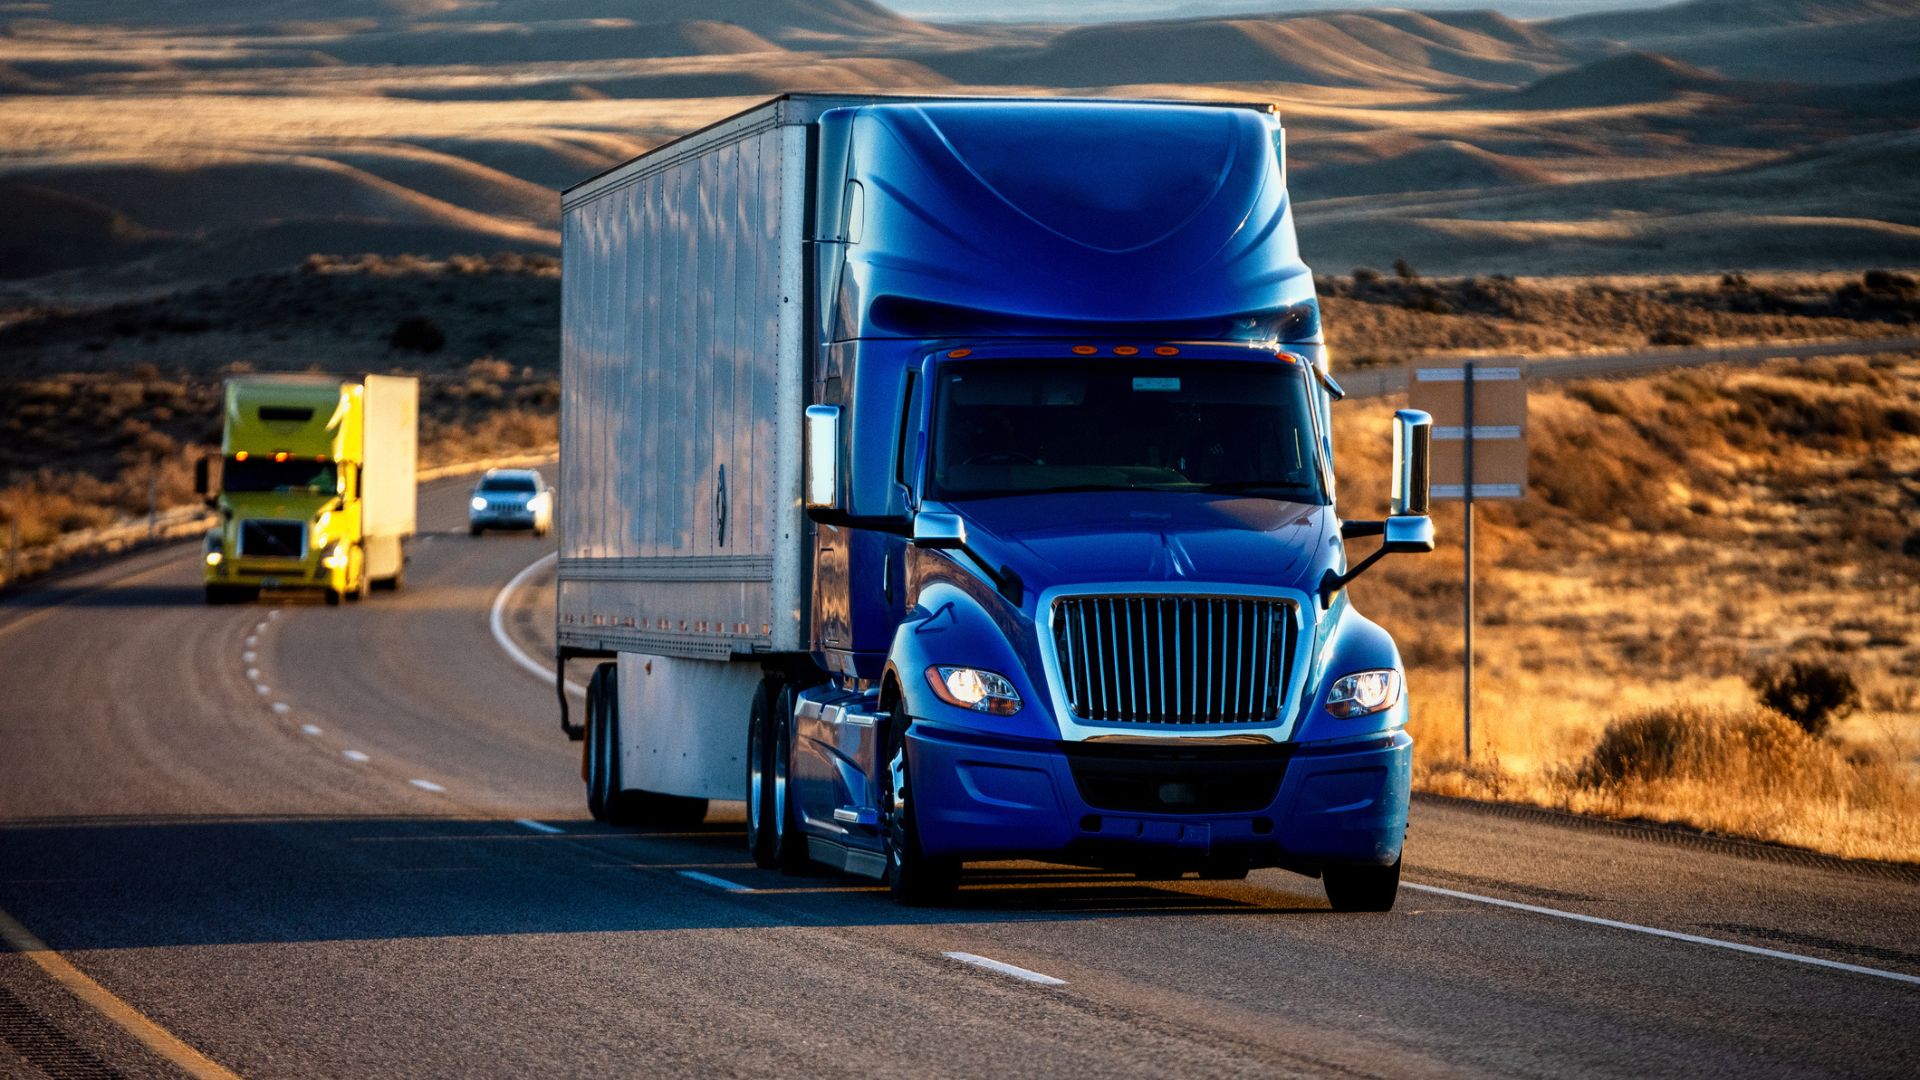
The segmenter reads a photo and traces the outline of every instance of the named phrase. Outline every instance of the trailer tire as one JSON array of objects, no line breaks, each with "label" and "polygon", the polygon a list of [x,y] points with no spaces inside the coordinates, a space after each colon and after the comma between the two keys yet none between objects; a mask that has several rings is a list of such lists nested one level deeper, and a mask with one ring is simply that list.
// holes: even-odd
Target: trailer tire
[{"label": "trailer tire", "polygon": [[589,734],[589,808],[596,820],[619,826],[696,826],[706,817],[708,800],[624,788],[621,772],[617,663],[607,662],[598,666],[588,688]]},{"label": "trailer tire", "polygon": [[886,836],[887,863],[886,878],[894,900],[907,906],[933,905],[950,901],[959,886],[963,866],[957,858],[928,856],[921,848],[920,836],[911,796],[911,771],[905,736],[910,722],[903,702],[896,702],[888,727],[882,798],[882,810]]},{"label": "trailer tire", "polygon": [[1396,902],[1400,879],[1401,861],[1397,859],[1389,866],[1329,866],[1322,871],[1323,884],[1330,906],[1337,912],[1390,912]]},{"label": "trailer tire", "polygon": [[746,819],[748,848],[756,865],[764,869],[773,869],[778,867],[774,845],[775,834],[773,776],[771,771],[774,703],[780,691],[778,682],[770,676],[761,679],[751,703],[746,754]]}]

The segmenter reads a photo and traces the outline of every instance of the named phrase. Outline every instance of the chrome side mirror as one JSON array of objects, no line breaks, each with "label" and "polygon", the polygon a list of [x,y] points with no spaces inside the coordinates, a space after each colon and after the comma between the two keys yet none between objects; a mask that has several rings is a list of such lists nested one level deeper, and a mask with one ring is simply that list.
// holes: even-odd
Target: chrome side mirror
[{"label": "chrome side mirror", "polygon": [[810,510],[839,510],[841,501],[839,467],[839,451],[840,407],[831,405],[813,405],[805,408],[805,505]]},{"label": "chrome side mirror", "polygon": [[1390,553],[1431,553],[1435,547],[1435,533],[1432,518],[1424,514],[1391,515],[1385,522],[1383,537],[1383,551]]},{"label": "chrome side mirror", "polygon": [[917,547],[933,549],[964,550],[968,544],[964,520],[958,514],[935,512],[921,512],[913,517],[912,542]]},{"label": "chrome side mirror", "polygon": [[1410,409],[1397,410],[1393,419],[1393,471],[1389,515],[1395,517],[1406,515],[1427,515],[1430,511],[1430,475],[1432,418],[1427,412]]}]

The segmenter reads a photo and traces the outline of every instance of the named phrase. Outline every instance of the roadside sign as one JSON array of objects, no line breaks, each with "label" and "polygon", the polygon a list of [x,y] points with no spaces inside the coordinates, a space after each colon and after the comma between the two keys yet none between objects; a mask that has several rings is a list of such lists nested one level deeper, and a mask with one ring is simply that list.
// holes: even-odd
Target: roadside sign
[{"label": "roadside sign", "polygon": [[[1410,406],[1433,415],[1433,440],[1431,464],[1431,494],[1434,499],[1465,500],[1469,441],[1471,445],[1472,499],[1515,499],[1523,497],[1527,478],[1527,388],[1520,367],[1471,363],[1456,367],[1416,368],[1409,384]],[[1470,423],[1473,437],[1467,438]]]},{"label": "roadside sign", "polygon": [[1474,604],[1473,509],[1476,499],[1516,499],[1524,497],[1527,474],[1527,386],[1521,367],[1470,361],[1456,367],[1417,368],[1409,384],[1410,407],[1428,412],[1433,419],[1430,471],[1430,498],[1463,500],[1464,654],[1463,748],[1467,762],[1472,760],[1474,680]]}]

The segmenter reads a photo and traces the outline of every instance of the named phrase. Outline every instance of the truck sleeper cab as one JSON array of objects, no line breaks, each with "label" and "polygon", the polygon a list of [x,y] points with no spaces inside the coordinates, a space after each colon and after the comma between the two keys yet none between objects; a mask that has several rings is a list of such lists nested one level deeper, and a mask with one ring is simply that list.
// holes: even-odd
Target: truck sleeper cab
[{"label": "truck sleeper cab", "polygon": [[[1030,858],[1231,878],[1271,865],[1321,876],[1336,909],[1391,907],[1405,829],[1411,753],[1401,662],[1386,632],[1353,610],[1344,585],[1384,552],[1432,549],[1425,499],[1426,417],[1405,410],[1395,419],[1395,512],[1384,522],[1343,522],[1336,513],[1328,414],[1340,391],[1328,373],[1310,275],[1295,250],[1280,125],[1270,107],[1129,102],[803,98],[773,101],[570,190],[564,200],[559,659],[600,658],[588,694],[583,770],[595,815],[614,821],[686,820],[713,798],[746,798],[749,846],[760,865],[796,868],[812,860],[887,880],[903,902],[948,897],[968,860]],[[1381,534],[1379,551],[1350,567],[1343,539]],[[773,224],[774,242],[758,244],[742,208]]]}]

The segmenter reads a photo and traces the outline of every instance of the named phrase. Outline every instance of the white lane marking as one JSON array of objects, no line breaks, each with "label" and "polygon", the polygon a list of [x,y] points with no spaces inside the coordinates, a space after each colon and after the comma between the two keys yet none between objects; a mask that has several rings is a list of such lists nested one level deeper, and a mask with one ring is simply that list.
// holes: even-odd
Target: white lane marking
[{"label": "white lane marking", "polygon": [[529,819],[514,819],[514,823],[534,831],[549,834],[560,834],[565,831],[558,827]]},{"label": "white lane marking", "polygon": [[[504,626],[504,612],[511,595],[534,573],[545,565],[556,560],[559,555],[555,552],[541,557],[522,570],[501,589],[491,608],[489,623],[493,637],[510,659],[542,680],[552,680],[553,669],[537,661],[509,637]],[[585,687],[568,679],[566,686],[569,692],[584,697]]]},{"label": "white lane marking", "polygon": [[1920,985],[1920,975],[1912,975],[1719,939],[1581,914],[1535,905],[1463,892],[1446,888],[1402,881],[1403,887],[1442,896],[1560,918],[1613,929],[1631,931],[1688,943],[1720,948],[1764,957]]},{"label": "white lane marking", "polygon": [[312,724],[305,724],[301,728],[302,732],[310,736],[320,736],[323,732],[321,728]]},{"label": "white lane marking", "polygon": [[271,609],[268,613],[268,619],[270,620],[277,619],[280,613],[278,609]]},{"label": "white lane marking", "polygon": [[348,749],[341,752],[342,756],[357,763],[365,763],[370,760],[370,756],[363,752],[356,750]]},{"label": "white lane marking", "polygon": [[267,621],[261,621],[256,623],[255,630],[256,634],[265,631],[268,625]]},{"label": "white lane marking", "polygon": [[248,679],[257,682],[261,673],[258,668],[247,668],[246,675]]},{"label": "white lane marking", "polygon": [[256,662],[258,658],[257,652],[249,650],[244,652],[242,658],[244,663],[252,664]]},{"label": "white lane marking", "polygon": [[409,783],[413,786],[429,792],[440,793],[446,790],[443,786],[428,780],[420,779],[410,779]]},{"label": "white lane marking", "polygon": [[271,707],[273,712],[277,715],[285,715],[290,711],[290,707],[287,703],[281,702],[274,702]]},{"label": "white lane marking", "polygon": [[270,687],[259,683],[255,683],[254,687],[259,695],[264,696],[268,696],[271,692]]},{"label": "white lane marking", "polygon": [[942,954],[950,959],[1040,985],[1049,986],[1067,986],[1067,981],[1002,962],[966,952],[949,951]]},{"label": "white lane marking", "polygon": [[257,646],[258,642],[258,636],[257,635],[249,635],[245,640],[245,644],[249,647]]},{"label": "white lane marking", "polygon": [[679,870],[679,874],[690,879],[731,892],[741,893],[754,891],[749,887],[741,885],[716,876],[693,870]]}]

